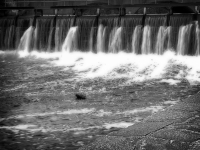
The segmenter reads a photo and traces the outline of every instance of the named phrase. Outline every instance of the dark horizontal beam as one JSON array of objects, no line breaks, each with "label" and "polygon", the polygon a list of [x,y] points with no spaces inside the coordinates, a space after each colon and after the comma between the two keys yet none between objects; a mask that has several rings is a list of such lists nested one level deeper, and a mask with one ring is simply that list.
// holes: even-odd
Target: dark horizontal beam
[{"label": "dark horizontal beam", "polygon": [[[138,4],[130,5],[132,4],[122,5],[89,5],[73,6],[54,6],[46,8],[43,8],[46,9],[93,9],[98,8],[102,9],[119,8],[123,8],[140,7],[174,7],[191,6],[200,6],[200,2],[195,2],[197,3],[166,3],[150,4]],[[0,7],[0,10],[29,10],[38,9],[40,8],[30,7]],[[42,8],[42,7],[40,9],[44,9]]]},{"label": "dark horizontal beam", "polygon": [[99,5],[83,5],[81,6],[53,6],[50,8],[55,9],[72,9],[70,8],[79,9],[91,9],[100,8],[102,9],[105,8],[103,9],[108,8],[119,8],[122,6],[120,5],[101,5],[103,6]]},{"label": "dark horizontal beam", "polygon": [[176,7],[191,6],[200,6],[200,2],[196,2],[194,3],[164,3],[150,4],[136,4],[132,5],[126,4],[128,5],[122,5],[122,7]]},{"label": "dark horizontal beam", "polygon": [[108,8],[124,8],[139,7],[176,7],[191,6],[200,6],[200,2],[195,2],[197,3],[165,3],[149,4],[138,4],[130,5],[132,4],[120,5],[93,5],[77,6],[53,6],[50,8],[55,9],[69,9],[73,8],[80,9],[90,9],[99,8],[103,9]]},{"label": "dark horizontal beam", "polygon": [[0,7],[0,10],[32,10],[36,8],[33,7]]},{"label": "dark horizontal beam", "polygon": [[[42,3],[40,2],[45,3],[60,2],[86,2],[84,3],[89,2],[96,2],[96,0],[32,0],[28,1],[23,0],[19,1],[15,1],[15,3],[35,3],[39,2]],[[104,0],[103,2],[107,2],[107,0],[106,1]],[[9,2],[4,2],[7,3],[11,3]]]}]

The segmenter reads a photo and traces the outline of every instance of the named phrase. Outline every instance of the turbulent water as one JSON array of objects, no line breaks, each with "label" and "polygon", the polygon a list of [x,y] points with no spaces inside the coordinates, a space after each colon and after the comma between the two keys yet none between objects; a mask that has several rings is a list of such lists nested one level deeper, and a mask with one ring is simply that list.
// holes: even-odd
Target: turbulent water
[{"label": "turbulent water", "polygon": [[[80,79],[100,77],[106,78],[129,78],[128,82],[142,81],[165,78],[175,80],[186,79],[193,83],[200,82],[200,67],[198,67],[200,62],[200,35],[199,22],[192,20],[193,15],[187,15],[183,16],[175,15],[171,16],[168,28],[166,25],[166,16],[160,15],[156,16],[150,15],[146,17],[144,26],[142,26],[142,16],[114,17],[101,17],[97,20],[93,17],[84,17],[76,18],[76,23],[74,18],[57,18],[57,22],[54,24],[55,18],[39,18],[36,22],[36,26],[29,26],[26,30],[23,28],[24,34],[16,34],[19,36],[21,35],[21,39],[17,43],[17,51],[21,57],[32,55],[46,59],[53,58],[57,58],[52,62],[58,66],[62,65],[79,73]],[[6,28],[4,26],[8,22],[12,25],[12,20],[1,20],[0,25],[7,32],[1,31],[0,35],[8,34],[0,46],[2,49],[6,46],[7,42],[12,40],[11,35],[11,29],[13,26]]]},{"label": "turbulent water", "polygon": [[107,54],[101,53],[97,54],[89,53],[83,53],[79,52],[71,53],[64,52],[52,53],[37,52],[37,51],[29,53],[25,52],[18,52],[21,57],[31,56],[30,55],[34,56],[38,58],[50,59],[55,58],[50,62],[57,66],[65,66],[66,70],[71,69],[78,73],[79,77],[76,79],[79,80],[98,78],[110,79],[119,78],[127,78],[128,80],[124,85],[132,84],[130,83],[135,82],[140,82],[155,79],[166,79],[166,82],[170,81],[173,83],[179,82],[179,80],[186,79],[192,84],[197,84],[200,80],[200,66],[198,65],[200,62],[200,56],[183,56],[177,55],[173,52],[169,50],[162,55],[139,55],[123,53],[117,54]]}]

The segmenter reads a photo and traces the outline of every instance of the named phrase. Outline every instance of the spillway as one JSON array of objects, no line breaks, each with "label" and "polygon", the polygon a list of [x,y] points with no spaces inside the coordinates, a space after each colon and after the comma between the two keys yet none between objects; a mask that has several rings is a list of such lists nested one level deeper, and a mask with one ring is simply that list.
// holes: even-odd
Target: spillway
[{"label": "spillway", "polygon": [[5,51],[10,50],[23,50],[32,51],[34,50],[42,52],[53,52],[66,51],[71,52],[75,51],[99,53],[99,52],[106,53],[117,53],[122,52],[138,54],[155,54],[162,55],[167,50],[173,50],[179,55],[199,55],[200,51],[200,31],[199,27],[200,15],[195,20],[193,14],[175,14],[170,16],[164,15],[138,15],[112,16],[44,16],[35,18],[33,17],[18,17],[0,18],[0,36],[2,40],[0,42],[0,49]]}]

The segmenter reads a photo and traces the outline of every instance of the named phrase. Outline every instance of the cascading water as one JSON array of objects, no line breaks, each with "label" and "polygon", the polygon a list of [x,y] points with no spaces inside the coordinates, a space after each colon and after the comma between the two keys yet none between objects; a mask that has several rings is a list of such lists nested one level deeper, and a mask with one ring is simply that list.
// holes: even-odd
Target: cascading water
[{"label": "cascading water", "polygon": [[[115,46],[110,44],[113,44],[113,39],[116,34],[116,32],[119,26],[119,18],[115,17],[101,17],[103,18],[99,18],[99,27],[100,29],[98,30],[98,34],[101,34],[96,36],[98,37],[97,41],[97,45],[96,43],[98,51],[105,52],[114,52],[115,50],[113,51],[112,48],[113,47]],[[104,49],[100,50],[101,49],[98,47],[98,42],[101,41],[101,47]],[[119,37],[117,38],[115,39],[117,39],[121,38]],[[119,34],[119,29],[118,32]],[[100,38],[101,36],[101,40]]]},{"label": "cascading water", "polygon": [[1,36],[0,40],[1,38],[0,44],[0,48],[3,50],[11,50],[15,48],[15,19],[11,18],[6,18],[8,19],[1,19],[0,22],[0,38]]},{"label": "cascading water", "polygon": [[134,32],[132,36],[132,51],[130,52],[133,52],[135,54],[139,54],[141,41],[142,35],[142,26],[136,26]]},{"label": "cascading water", "polygon": [[105,50],[105,46],[104,48],[105,42],[105,38],[106,28],[102,27],[104,26],[100,24],[98,29],[97,38],[97,52],[104,52]]},{"label": "cascading water", "polygon": [[32,17],[31,19],[29,18],[18,18],[16,29],[15,34],[16,34],[15,38],[16,37],[15,39],[16,43],[15,41],[15,46],[16,48],[19,47],[20,41],[20,39],[26,31],[31,25],[33,21]]},{"label": "cascading water", "polygon": [[51,17],[49,18],[39,18],[37,19],[35,32],[36,32],[35,34],[34,47],[33,49],[41,51],[48,51],[49,46],[50,42],[49,40],[51,40],[50,36],[48,35],[51,35],[51,31],[53,18]]},{"label": "cascading water", "polygon": [[[199,21],[200,17],[198,17],[198,21],[195,23],[192,15],[174,15],[170,16],[169,24],[168,28],[166,25],[167,17],[166,15],[147,15],[146,17],[144,26],[142,26],[142,15],[131,15],[129,16],[117,17],[107,16],[93,17],[89,16],[79,17],[76,18],[67,16],[47,17],[41,17],[37,18],[35,27],[30,27],[32,19],[28,18],[20,18],[16,21],[14,18],[4,19],[0,19],[0,35],[3,40],[0,41],[0,47],[2,50],[13,49],[25,49],[29,51],[35,50],[52,52],[57,51],[65,51],[72,52],[76,50],[84,52],[94,52],[117,53],[121,51],[137,54],[156,54],[161,55],[168,49],[174,50],[179,55],[200,55],[200,40]],[[30,40],[31,38],[31,42],[27,42]]]},{"label": "cascading water", "polygon": [[55,36],[55,49],[59,51],[62,49],[62,44],[63,44],[68,32],[68,31],[72,25],[72,24],[74,20],[74,18],[70,17],[64,18],[66,17],[57,17],[56,27]]},{"label": "cascading water", "polygon": [[132,16],[126,16],[121,18],[121,23],[122,31],[121,36],[122,34],[122,50],[124,50],[126,52],[136,52],[136,54],[138,54],[140,50],[141,41],[142,35],[142,16],[140,15],[136,15]]},{"label": "cascading water", "polygon": [[200,30],[198,22],[195,23],[196,27],[195,29],[196,35],[196,39],[195,43],[196,47],[196,51],[195,55],[198,55],[196,56],[200,55]]},{"label": "cascading water", "polygon": [[177,52],[178,55],[184,55],[188,54],[188,51],[190,39],[190,35],[192,24],[184,26],[182,26],[180,27],[178,37]]},{"label": "cascading water", "polygon": [[120,27],[118,28],[113,29],[110,35],[109,42],[109,50],[108,52],[112,53],[116,53],[120,51],[122,48],[122,43],[121,36],[122,28]]},{"label": "cascading water", "polygon": [[91,40],[92,34],[91,36],[92,27],[94,23],[95,19],[94,17],[79,17],[77,18],[76,19],[76,26],[78,26],[77,35],[77,48],[83,52],[86,52],[90,50],[90,46],[94,44],[92,43],[90,43],[92,39]]},{"label": "cascading water", "polygon": [[151,52],[151,27],[147,25],[147,26],[144,27],[143,35],[142,48],[141,47],[142,54],[150,54]]},{"label": "cascading water", "polygon": [[68,32],[67,36],[63,44],[62,49],[63,52],[71,52],[77,49],[77,33],[78,27],[71,27]]},{"label": "cascading water", "polygon": [[[182,40],[180,39],[179,39],[179,34],[181,31],[179,30],[182,30],[182,27],[187,25],[193,22],[193,16],[191,15],[172,15],[170,18],[169,24],[171,28],[171,31],[169,37],[170,35],[169,40],[170,40],[169,42],[169,46],[171,46],[167,48],[172,49],[177,52],[177,48],[176,50],[178,43],[178,41]],[[180,37],[180,38],[184,38],[185,37]]]},{"label": "cascading water", "polygon": [[[169,27],[166,23],[167,17],[163,15],[147,15],[145,20],[142,15],[129,15],[131,16],[115,17],[109,16],[85,17],[60,16],[54,17],[41,17],[36,19],[36,24],[27,28],[27,24],[31,22],[31,19],[25,23],[27,21],[19,20],[15,23],[14,19],[6,20],[0,19],[0,35],[4,40],[0,41],[1,50],[6,50],[19,43],[15,49],[23,50],[27,54],[18,52],[19,54],[32,55],[44,58],[58,58],[52,62],[57,64],[55,65],[73,66],[72,69],[79,72],[81,77],[86,78],[102,76],[106,78],[130,77],[132,81],[142,81],[157,78],[173,77],[174,78],[186,78],[189,80],[199,81],[199,72],[200,70],[196,64],[199,62],[199,57],[181,56],[179,55],[200,55],[200,30],[199,25],[200,17],[198,17],[198,21],[194,22],[192,14],[180,18],[180,15],[172,16],[170,18]],[[20,41],[11,41],[20,35],[22,35]],[[16,34],[12,34],[15,29]],[[91,53],[79,53],[81,52],[89,52]],[[92,52],[101,54],[92,54],[91,52]],[[119,52],[121,54],[111,54]],[[21,31],[25,31],[23,35]],[[170,73],[167,71],[171,69]],[[11,42],[10,46],[7,45]]]},{"label": "cascading water", "polygon": [[24,52],[28,52],[30,49],[30,47],[33,35],[34,29],[34,27],[30,26],[25,32],[20,40],[20,41],[19,45],[18,50],[23,50]]},{"label": "cascading water", "polygon": [[[163,28],[165,28],[167,19],[167,17],[162,15],[149,15],[146,17],[144,30],[143,35],[142,50],[142,54],[147,54],[154,53],[158,54],[158,52],[160,48],[159,46],[164,45],[164,39],[163,41],[158,38],[158,36],[163,36],[159,34],[162,34]],[[159,42],[163,42],[158,44],[158,39],[159,40],[160,40]]]},{"label": "cascading water", "polygon": [[161,26],[159,29],[156,42],[156,54],[162,55],[164,52],[165,48],[164,47],[165,41],[167,37],[168,32],[166,31],[168,30],[165,26]]}]

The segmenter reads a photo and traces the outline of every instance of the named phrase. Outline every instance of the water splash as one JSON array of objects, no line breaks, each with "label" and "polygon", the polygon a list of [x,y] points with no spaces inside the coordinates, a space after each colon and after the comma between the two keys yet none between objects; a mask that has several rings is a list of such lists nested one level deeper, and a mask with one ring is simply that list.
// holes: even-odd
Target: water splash
[{"label": "water splash", "polygon": [[32,52],[28,55],[33,55],[37,57],[46,59],[51,58],[57,58],[56,60],[52,61],[52,65],[61,66],[66,66],[65,70],[71,69],[78,73],[79,77],[74,80],[81,80],[97,78],[112,79],[126,78],[128,80],[123,85],[128,85],[134,82],[141,82],[150,80],[155,79],[169,79],[182,80],[183,77],[188,80],[192,84],[197,84],[200,80],[200,69],[199,65],[195,65],[200,63],[200,57],[188,56],[184,56],[176,55],[175,52],[168,51],[161,55],[152,54],[148,55],[139,55],[129,54],[121,52],[117,54],[111,54],[97,53],[99,54],[75,52],[68,54],[62,52],[58,53],[44,53]]},{"label": "water splash", "polygon": [[65,52],[70,52],[74,51],[77,47],[77,31],[78,27],[71,27],[69,30],[65,40],[62,47],[62,51]]}]

